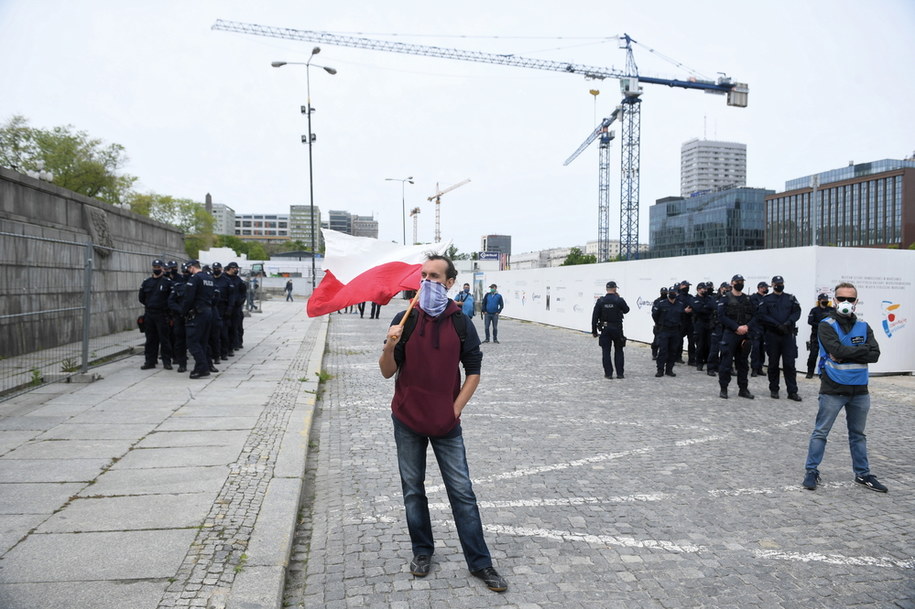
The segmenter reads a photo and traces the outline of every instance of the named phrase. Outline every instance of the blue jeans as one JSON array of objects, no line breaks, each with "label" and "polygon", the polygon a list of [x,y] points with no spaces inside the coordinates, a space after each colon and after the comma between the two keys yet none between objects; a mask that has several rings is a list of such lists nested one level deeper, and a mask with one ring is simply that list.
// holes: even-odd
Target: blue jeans
[{"label": "blue jeans", "polygon": [[490,340],[490,323],[492,326],[492,336],[493,340],[498,340],[498,332],[497,328],[499,316],[499,313],[490,313],[486,312],[484,315],[485,325],[484,323],[485,336],[485,340]]},{"label": "blue jeans", "polygon": [[870,473],[867,453],[865,429],[867,416],[870,406],[870,394],[862,394],[851,396],[841,395],[819,394],[819,410],[816,417],[815,428],[811,435],[806,465],[806,470],[816,471],[824,455],[828,435],[840,411],[845,407],[850,450],[854,473],[860,477]]},{"label": "blue jeans", "polygon": [[407,522],[414,555],[432,555],[434,551],[434,542],[427,499],[424,486],[426,466],[427,446],[431,443],[446,488],[459,538],[468,567],[472,572],[492,566],[491,556],[484,540],[481,520],[469,473],[460,425],[445,437],[430,437],[417,434],[392,416]]}]

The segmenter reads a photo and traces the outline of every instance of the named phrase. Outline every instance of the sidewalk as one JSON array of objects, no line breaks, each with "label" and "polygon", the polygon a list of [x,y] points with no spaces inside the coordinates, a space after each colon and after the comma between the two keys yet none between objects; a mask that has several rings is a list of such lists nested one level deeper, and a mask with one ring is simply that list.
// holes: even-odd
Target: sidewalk
[{"label": "sidewalk", "polygon": [[221,372],[199,381],[163,368],[141,372],[142,354],[92,369],[104,378],[88,384],[52,384],[0,403],[0,606],[4,609],[32,608],[153,609],[169,607],[278,607],[300,498],[308,440],[325,343],[327,318],[307,319],[303,304],[267,301],[263,312],[246,319],[244,348],[218,366]]}]

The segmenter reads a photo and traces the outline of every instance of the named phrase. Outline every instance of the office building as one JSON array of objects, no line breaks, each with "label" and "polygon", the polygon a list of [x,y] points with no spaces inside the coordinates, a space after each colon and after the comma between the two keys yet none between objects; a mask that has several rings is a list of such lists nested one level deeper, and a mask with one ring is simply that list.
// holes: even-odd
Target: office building
[{"label": "office building", "polygon": [[657,201],[649,210],[650,226],[649,252],[644,256],[654,258],[763,249],[765,227],[764,216],[766,196],[775,192],[771,190],[743,187],[696,195],[691,197],[668,197]]},{"label": "office building", "polygon": [[320,229],[322,228],[319,206],[314,206],[314,221],[312,224],[311,215],[312,206],[308,205],[290,205],[290,216],[289,231],[290,239],[299,241],[309,248],[311,248],[312,240],[311,230],[313,225],[315,232],[314,244],[317,251],[323,251],[323,236]]},{"label": "office building", "polygon": [[289,239],[289,224],[290,218],[288,214],[235,214],[235,229],[234,234],[245,241],[256,241],[269,242],[285,240]]},{"label": "office building", "polygon": [[217,235],[235,235],[235,211],[231,208],[223,204],[210,204],[210,210],[215,220],[213,229],[213,233]]},{"label": "office building", "polygon": [[867,163],[857,164],[787,181],[784,192],[766,196],[766,248],[774,248],[817,245],[852,247],[890,247],[907,248],[915,242],[915,159],[901,160],[886,159]]},{"label": "office building", "polygon": [[746,185],[746,145],[740,143],[692,139],[681,145],[681,197],[687,197],[696,193],[716,191],[728,188],[742,187]]},{"label": "office building", "polygon": [[372,238],[378,238],[378,223],[372,216],[362,216],[341,210],[329,210],[328,216],[327,228],[350,235]]}]

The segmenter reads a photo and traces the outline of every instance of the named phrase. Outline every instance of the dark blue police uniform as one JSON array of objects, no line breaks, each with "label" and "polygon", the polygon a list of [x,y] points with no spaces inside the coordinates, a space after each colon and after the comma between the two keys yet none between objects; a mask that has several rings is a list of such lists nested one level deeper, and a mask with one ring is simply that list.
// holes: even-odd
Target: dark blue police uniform
[{"label": "dark blue police uniform", "polygon": [[212,278],[209,274],[199,270],[187,282],[182,303],[182,310],[186,323],[188,349],[195,360],[195,365],[190,377],[195,378],[208,376],[212,363],[207,353],[207,343],[210,333],[213,314],[213,305],[215,289]]},{"label": "dark blue police uniform", "polygon": [[596,301],[592,314],[592,334],[599,337],[599,344],[602,349],[602,363],[606,379],[613,377],[615,363],[617,378],[624,378],[624,354],[625,338],[623,330],[623,317],[630,309],[625,300],[616,293],[608,293]]},{"label": "dark blue police uniform", "polygon": [[[765,332],[765,342],[768,359],[768,376],[770,393],[773,398],[778,397],[779,385],[779,363],[782,368],[789,400],[800,401],[796,376],[796,367],[797,347],[796,343],[797,323],[801,314],[801,307],[795,296],[783,291],[784,283],[782,276],[775,276],[772,280],[773,293],[768,294],[764,297],[757,313],[760,322]],[[782,291],[775,290],[781,286]]]}]

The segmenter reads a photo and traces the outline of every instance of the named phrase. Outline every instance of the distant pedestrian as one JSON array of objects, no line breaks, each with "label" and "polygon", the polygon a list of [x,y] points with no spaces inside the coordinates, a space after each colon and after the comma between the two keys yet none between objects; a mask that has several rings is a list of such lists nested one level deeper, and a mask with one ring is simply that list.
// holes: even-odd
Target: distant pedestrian
[{"label": "distant pedestrian", "polygon": [[463,286],[462,291],[457,294],[454,299],[462,308],[462,312],[470,318],[474,317],[475,312],[474,309],[474,298],[471,292],[469,283],[465,283]]},{"label": "distant pedestrian", "polygon": [[285,286],[286,302],[293,301],[293,283],[291,279],[288,279]]},{"label": "distant pedestrian", "polygon": [[606,294],[597,300],[593,309],[591,323],[592,335],[599,338],[599,345],[602,350],[602,364],[604,372],[604,378],[609,379],[613,378],[615,364],[617,379],[624,379],[624,349],[626,341],[623,328],[623,317],[630,310],[625,300],[617,293],[618,287],[615,281],[609,281],[606,285]]},{"label": "distant pedestrian", "polygon": [[[473,324],[467,322],[458,305],[447,297],[448,289],[453,286],[457,273],[451,260],[441,256],[430,256],[422,266],[421,275],[423,280],[419,301],[405,324],[401,324],[402,313],[394,317],[378,363],[383,377],[390,378],[396,374],[394,397],[391,404],[398,463],[407,522],[413,553],[409,568],[414,577],[425,577],[430,573],[435,545],[425,485],[428,445],[432,446],[451,507],[455,525],[466,562],[472,575],[482,580],[490,590],[501,592],[507,589],[507,583],[493,567],[492,558],[485,541],[481,519],[469,472],[462,433],[460,416],[479,384],[482,357],[479,338]],[[462,384],[460,370],[462,366],[465,376]]]},{"label": "distant pedestrian", "polygon": [[380,319],[380,313],[382,305],[372,301],[371,304],[370,314],[370,318],[375,319]]},{"label": "distant pedestrian", "polygon": [[845,408],[849,443],[855,482],[872,490],[885,493],[888,489],[870,472],[865,431],[867,418],[870,407],[868,364],[877,362],[880,355],[879,346],[869,325],[856,317],[857,290],[852,283],[840,283],[834,290],[835,310],[821,322],[818,329],[821,385],[819,395],[819,405],[814,428],[809,442],[805,476],[802,486],[809,490],[815,490],[820,480],[818,468],[824,455],[828,435],[840,411]]},{"label": "distant pedestrian", "polygon": [[484,316],[484,328],[485,336],[484,343],[490,343],[490,326],[492,326],[492,336],[494,344],[499,344],[498,335],[498,324],[499,316],[504,307],[504,303],[502,295],[498,293],[496,284],[490,284],[490,292],[485,295],[482,301],[481,310]]}]

